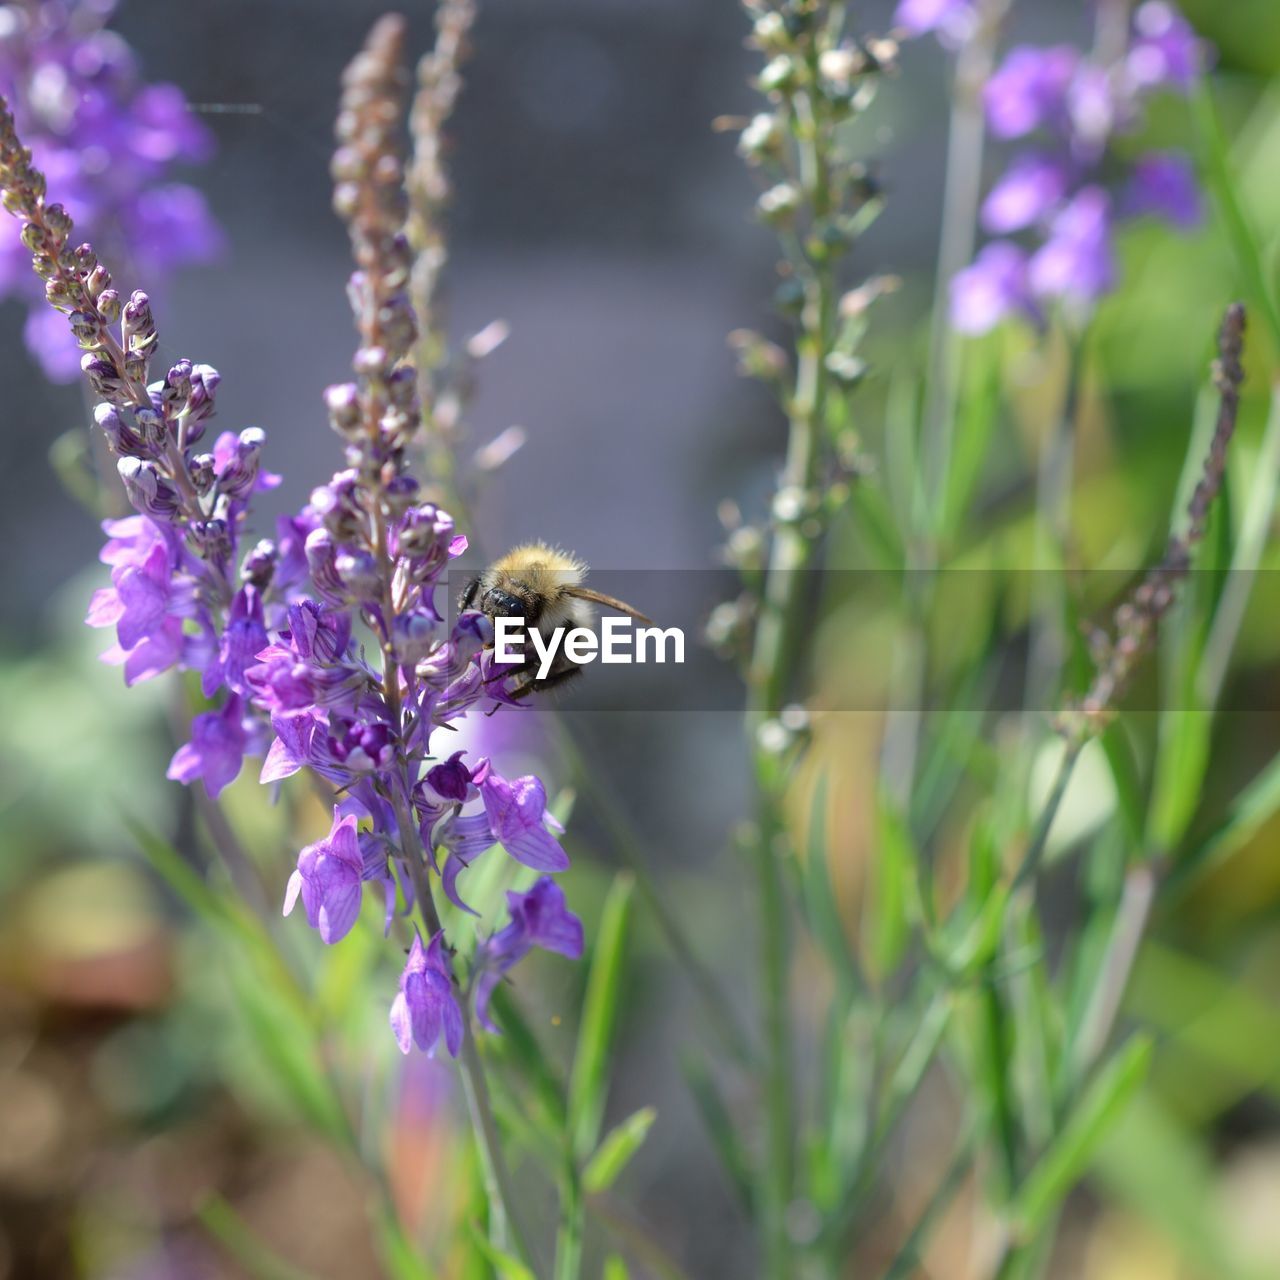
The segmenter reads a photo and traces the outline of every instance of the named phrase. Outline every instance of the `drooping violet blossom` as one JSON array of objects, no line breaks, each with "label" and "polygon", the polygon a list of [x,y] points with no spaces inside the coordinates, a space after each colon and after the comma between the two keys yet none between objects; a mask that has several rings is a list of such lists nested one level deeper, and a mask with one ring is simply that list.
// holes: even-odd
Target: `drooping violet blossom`
[{"label": "drooping violet blossom", "polygon": [[[1011,47],[982,90],[988,130],[998,139],[1031,139],[1028,148],[1016,153],[981,205],[982,227],[996,237],[1025,236],[1033,243],[1024,251],[1005,241],[988,246],[950,282],[953,326],[967,334],[983,334],[1013,314],[1039,322],[1047,305],[1060,302],[1078,324],[1117,281],[1114,233],[1118,220],[1145,215],[1156,216],[1185,232],[1200,222],[1200,199],[1190,161],[1175,152],[1151,153],[1137,159],[1114,200],[1103,185],[1115,166],[1109,149],[1114,138],[1140,128],[1146,96],[1162,88],[1187,93],[1206,59],[1206,48],[1176,8],[1163,0],[1147,0],[1133,13],[1130,46],[1115,60],[1103,64],[1067,45]],[[938,29],[949,6],[927,3],[911,6],[900,5],[899,26],[914,36]]]},{"label": "drooping violet blossom", "polygon": [[463,1016],[453,990],[452,971],[443,941],[443,933],[437,932],[427,947],[423,947],[421,936],[416,933],[400,982],[400,989],[391,1006],[390,1017],[391,1028],[402,1053],[407,1054],[414,1045],[424,1052],[432,1052],[442,1035],[449,1053],[456,1057],[459,1053],[464,1035]]},{"label": "drooping violet blossom", "polygon": [[357,821],[354,815],[343,816],[335,806],[331,829],[327,837],[304,848],[299,855],[297,868],[288,881],[283,910],[284,915],[289,915],[301,895],[308,923],[315,928],[325,943],[334,944],[350,931],[359,915],[365,871],[365,861],[357,836]]},{"label": "drooping violet blossom", "polygon": [[459,751],[443,759],[437,745],[462,719],[512,702],[507,673],[493,665],[491,624],[480,612],[465,612],[448,628],[437,605],[449,565],[467,546],[449,514],[424,498],[408,467],[408,445],[423,418],[412,354],[417,322],[405,292],[410,262],[394,128],[403,84],[402,19],[380,21],[346,76],[334,161],[335,207],[347,225],[358,267],[347,288],[360,338],[350,381],[330,389],[325,398],[331,424],[345,444],[345,467],[316,489],[303,511],[278,523],[276,540],[247,537],[254,494],[279,482],[262,464],[266,435],[251,427],[204,442],[219,380],[216,369],[182,358],[156,378],[150,367],[159,340],[148,296],[138,291],[124,302],[90,244],[77,247],[66,208],[45,199],[46,181],[19,140],[8,105],[0,97],[0,199],[22,222],[21,241],[56,316],[60,312],[83,354],[80,362],[127,497],[137,514],[104,525],[111,584],[94,594],[87,621],[116,633],[105,659],[122,664],[128,684],[174,669],[195,671],[212,706],[193,720],[191,736],[171,761],[169,776],[187,784],[199,778],[214,797],[239,774],[244,756],[266,754],[260,781],[273,784],[305,768],[343,797],[328,837],[302,850],[284,896],[287,913],[301,897],[309,924],[330,944],[354,928],[366,884],[383,893],[389,929],[399,895],[423,916],[430,945],[415,942],[391,1016],[399,1046],[430,1049],[441,1036],[456,1054],[465,1031],[429,876],[458,904],[457,877],[480,854],[500,844],[515,861],[546,871],[567,867],[541,781],[529,775],[509,781],[486,759],[469,769]]},{"label": "drooping violet blossom", "polygon": [[492,1032],[497,1030],[489,1015],[489,1004],[494,990],[500,980],[535,946],[576,960],[582,956],[584,935],[581,920],[568,909],[564,892],[550,876],[543,876],[525,893],[507,892],[510,921],[500,932],[485,940],[477,952],[476,1014],[481,1023]]},{"label": "drooping violet blossom", "polygon": [[[20,132],[38,166],[59,191],[73,220],[116,258],[149,281],[153,290],[162,289],[171,271],[187,263],[207,261],[219,252],[223,238],[200,192],[170,179],[175,164],[202,164],[212,152],[212,138],[175,85],[143,83],[133,52],[119,35],[104,28],[114,7],[113,0],[18,0],[0,7],[0,91],[11,103]],[[57,381],[74,381],[80,370],[80,352],[66,325],[46,308],[28,268],[28,255],[16,236],[6,232],[0,242],[0,296],[20,296],[30,303],[24,339],[48,376]]]}]

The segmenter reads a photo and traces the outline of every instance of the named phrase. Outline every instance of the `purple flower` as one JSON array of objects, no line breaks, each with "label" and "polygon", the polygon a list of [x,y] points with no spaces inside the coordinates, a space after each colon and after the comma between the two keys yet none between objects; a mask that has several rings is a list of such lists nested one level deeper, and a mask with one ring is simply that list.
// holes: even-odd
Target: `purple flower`
[{"label": "purple flower", "polygon": [[[0,40],[0,92],[11,102],[23,137],[82,232],[117,243],[133,267],[155,286],[178,265],[209,260],[222,250],[222,236],[201,194],[189,186],[167,180],[174,164],[204,162],[212,152],[212,137],[175,86],[141,84],[134,56],[121,37],[103,27],[114,6],[106,0],[49,0],[5,7]],[[14,234],[6,233],[0,252],[0,294],[26,297],[31,307],[23,337],[48,378],[65,383],[79,376],[81,354],[64,321],[45,306],[42,291],[26,268],[29,257]]]},{"label": "purple flower", "polygon": [[563,890],[550,876],[542,876],[527,893],[507,892],[510,922],[505,928],[482,944],[477,957],[480,974],[476,986],[476,1012],[481,1024],[491,1031],[497,1030],[489,1017],[488,1008],[492,993],[500,979],[535,946],[574,959],[581,958],[584,945],[584,934],[581,920],[568,909]]},{"label": "purple flower", "polygon": [[249,741],[243,722],[244,714],[243,704],[238,696],[232,695],[221,710],[199,714],[193,720],[191,741],[178,749],[171,761],[167,773],[169,779],[188,784],[201,777],[208,795],[214,799],[239,773]]},{"label": "purple flower", "polygon": [[1167,86],[1185,93],[1191,89],[1200,70],[1203,58],[1201,43],[1191,27],[1174,6],[1161,0],[1148,0],[1136,10],[1133,21],[1134,39],[1128,55],[1126,67],[1129,79],[1134,87],[1141,90]]},{"label": "purple flower", "polygon": [[391,1006],[390,1024],[402,1053],[407,1054],[414,1043],[423,1052],[432,1052],[442,1033],[449,1053],[456,1058],[460,1050],[464,1034],[462,1013],[454,993],[450,964],[444,949],[442,933],[437,933],[424,949],[420,935],[416,934],[400,982],[400,989]]},{"label": "purple flower", "polygon": [[299,855],[296,869],[288,883],[282,914],[290,914],[300,893],[309,925],[317,930],[325,943],[336,943],[352,929],[359,915],[362,888],[366,867],[357,836],[357,822],[354,815],[341,816],[339,808],[335,807],[330,834],[324,839],[305,847]]},{"label": "purple flower", "polygon": [[990,191],[982,207],[982,221],[985,228],[993,233],[1002,235],[1022,230],[1041,221],[1059,204],[1066,194],[1070,180],[1069,166],[1061,159],[1044,151],[1032,151],[1018,157]]},{"label": "purple flower", "polygon": [[1032,290],[1037,296],[1063,299],[1079,306],[1093,304],[1113,286],[1116,273],[1111,232],[1111,199],[1100,186],[1085,187],[1054,219],[1048,239],[1032,258],[1029,269]]},{"label": "purple flower", "polygon": [[560,825],[546,812],[546,790],[540,779],[531,774],[508,782],[483,763],[475,772],[484,779],[477,778],[493,837],[518,861],[536,870],[555,872],[568,868],[569,860],[562,847],[546,828],[553,823],[558,830]]},{"label": "purple flower", "polygon": [[1034,319],[1037,315],[1029,285],[1027,256],[1021,248],[1009,241],[994,241],[983,248],[972,265],[957,273],[951,282],[950,305],[952,323],[958,331],[975,336],[985,334],[997,326],[1009,313],[1022,312]]},{"label": "purple flower", "polygon": [[972,0],[900,0],[894,14],[893,24],[912,38],[935,32],[944,43],[952,47],[962,44],[973,32],[976,16]]},{"label": "purple flower", "polygon": [[1200,193],[1192,164],[1186,157],[1177,153],[1160,152],[1143,155],[1135,164],[1124,204],[1125,212],[1135,216],[1148,214],[1164,218],[1180,230],[1191,231],[1200,224],[1203,214]]},{"label": "purple flower", "polygon": [[1064,113],[1067,94],[1079,62],[1078,54],[1069,46],[1048,47],[1018,46],[1011,50],[984,88],[984,103],[990,130],[998,137],[1009,138],[1021,137],[1043,127],[1059,123]]}]

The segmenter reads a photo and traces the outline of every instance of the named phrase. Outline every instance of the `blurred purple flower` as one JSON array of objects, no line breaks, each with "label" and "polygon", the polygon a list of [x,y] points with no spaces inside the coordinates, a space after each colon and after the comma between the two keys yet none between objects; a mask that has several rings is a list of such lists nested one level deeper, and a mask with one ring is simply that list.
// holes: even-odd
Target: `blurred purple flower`
[{"label": "blurred purple flower", "polygon": [[971,34],[977,21],[973,0],[900,0],[893,17],[893,25],[913,38],[934,32],[943,43],[952,46],[961,45]]},{"label": "blurred purple flower", "polygon": [[420,936],[416,933],[400,982],[400,989],[391,1006],[390,1023],[401,1052],[407,1054],[413,1044],[425,1052],[432,1052],[442,1033],[449,1053],[456,1058],[460,1050],[464,1034],[463,1015],[454,994],[451,969],[443,944],[443,933],[437,933],[425,949]]},{"label": "blurred purple flower", "polygon": [[982,248],[973,264],[957,273],[951,283],[950,305],[952,324],[960,332],[975,336],[989,332],[1011,313],[1020,312],[1032,317],[1038,315],[1029,288],[1027,255],[1020,247],[1008,241],[993,241]]},{"label": "blurred purple flower", "polygon": [[1032,258],[1029,268],[1029,276],[1033,292],[1040,297],[1061,298],[1077,305],[1092,304],[1112,287],[1116,274],[1112,238],[1110,196],[1101,187],[1091,186],[1083,189],[1053,220],[1048,239]]},{"label": "blurred purple flower", "polygon": [[1014,161],[993,187],[983,204],[981,213],[983,226],[990,232],[1001,235],[1019,231],[1039,223],[1060,203],[1069,188],[1071,173],[1069,165],[1061,158],[1045,151],[1023,153]]},{"label": "blurred purple flower", "polygon": [[988,123],[992,133],[1000,138],[1016,138],[1057,123],[1064,113],[1067,93],[1077,69],[1080,55],[1069,46],[1038,47],[1025,45],[1013,48],[984,88],[984,102]]},{"label": "blurred purple flower", "polygon": [[288,881],[282,914],[290,914],[300,894],[309,925],[316,929],[324,943],[336,943],[352,929],[359,915],[363,882],[365,875],[365,862],[357,837],[357,821],[355,815],[341,816],[339,808],[335,807],[330,834],[322,840],[305,847],[298,856],[297,868]]},{"label": "blurred purple flower", "polygon": [[1161,0],[1148,0],[1136,10],[1133,22],[1135,38],[1127,58],[1126,69],[1130,80],[1136,89],[1167,87],[1186,93],[1192,88],[1204,60],[1204,47],[1191,26],[1173,5]]},{"label": "blurred purple flower", "polygon": [[[26,0],[0,8],[0,92],[9,100],[26,144],[81,230],[92,238],[112,245],[156,290],[173,269],[187,263],[208,261],[221,251],[224,239],[201,194],[192,187],[168,180],[173,165],[203,163],[212,152],[212,138],[175,85],[141,83],[134,55],[122,38],[104,27],[114,8],[113,0]],[[30,253],[7,231],[0,247],[0,296],[23,296],[31,305],[23,338],[49,379],[66,382],[79,377],[81,353],[62,319],[43,305],[43,292],[28,269]]]},{"label": "blurred purple flower", "polygon": [[494,989],[503,976],[535,946],[574,959],[581,958],[584,945],[584,934],[581,920],[568,910],[564,891],[550,876],[542,876],[527,893],[507,892],[510,923],[482,944],[477,954],[476,1013],[481,1024],[491,1031],[497,1031],[489,1016],[489,1003]]},{"label": "blurred purple flower", "polygon": [[1184,231],[1194,230],[1203,218],[1202,201],[1193,166],[1188,158],[1178,153],[1157,152],[1144,154],[1135,164],[1123,206],[1126,213],[1136,216],[1147,214],[1162,218]]}]

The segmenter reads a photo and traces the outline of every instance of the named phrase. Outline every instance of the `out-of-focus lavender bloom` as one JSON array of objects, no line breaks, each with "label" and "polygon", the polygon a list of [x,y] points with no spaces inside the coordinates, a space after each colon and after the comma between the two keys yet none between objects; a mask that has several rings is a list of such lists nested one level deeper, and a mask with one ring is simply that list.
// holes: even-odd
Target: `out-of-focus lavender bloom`
[{"label": "out-of-focus lavender bloom", "polygon": [[543,876],[526,893],[508,892],[507,896],[510,918],[508,925],[483,943],[477,956],[479,972],[476,988],[476,1014],[483,1025],[490,1030],[497,1029],[491,1021],[488,1010],[493,991],[500,980],[535,946],[574,959],[581,958],[584,942],[583,926],[579,918],[568,910],[564,892],[550,876]]},{"label": "out-of-focus lavender bloom", "polygon": [[1146,0],[1136,11],[1133,22],[1135,38],[1126,61],[1127,74],[1134,87],[1139,90],[1165,86],[1187,93],[1192,87],[1205,59],[1205,46],[1185,19],[1173,5],[1162,0]]},{"label": "out-of-focus lavender bloom", "polygon": [[1023,230],[1040,222],[1060,203],[1071,185],[1071,168],[1064,159],[1047,152],[1035,151],[1026,153],[1016,159],[992,188],[983,204],[981,213],[983,226],[993,234],[1004,235]]},{"label": "out-of-focus lavender bloom", "polygon": [[984,88],[984,104],[990,132],[1005,139],[1037,134],[1038,146],[1016,156],[988,194],[981,211],[983,227],[998,237],[1029,233],[1039,242],[1026,252],[1007,242],[990,245],[951,282],[951,321],[960,332],[981,335],[1012,313],[1039,320],[1042,305],[1062,301],[1078,323],[1116,283],[1117,271],[1113,240],[1116,217],[1155,214],[1183,231],[1193,228],[1200,219],[1200,199],[1190,162],[1175,153],[1147,154],[1135,164],[1122,199],[1115,204],[1102,184],[1111,139],[1140,126],[1145,95],[1161,87],[1187,90],[1203,62],[1201,43],[1181,15],[1163,0],[1148,0],[1134,14],[1130,49],[1106,65],[1065,46],[1012,48]]},{"label": "out-of-focus lavender bloom", "polygon": [[1065,114],[1067,95],[1079,63],[1079,54],[1069,46],[1038,47],[1032,46],[1017,46],[1009,52],[1002,64],[984,87],[984,103],[989,127],[996,136],[1008,139],[1022,137],[1039,129],[1058,126]]},{"label": "out-of-focus lavender bloom", "polygon": [[953,46],[963,43],[973,31],[976,21],[976,14],[973,0],[900,0],[893,17],[893,26],[911,38],[933,33],[946,45]]},{"label": "out-of-focus lavender bloom", "polygon": [[[79,227],[158,289],[176,266],[212,259],[221,249],[222,236],[199,191],[169,179],[174,164],[200,164],[212,153],[212,138],[175,85],[142,83],[133,53],[118,35],[104,28],[114,7],[113,0],[18,0],[0,7],[0,91],[10,102],[24,140]],[[81,353],[66,327],[46,308],[27,268],[29,253],[7,231],[0,246],[0,294],[26,297],[32,303],[24,333],[27,344],[50,378],[68,382],[79,375]]]},{"label": "out-of-focus lavender bloom", "polygon": [[1083,189],[1053,220],[1048,238],[1031,259],[1029,273],[1032,291],[1039,296],[1061,298],[1079,307],[1089,306],[1112,288],[1116,274],[1111,233],[1111,199],[1103,189],[1095,186]]},{"label": "out-of-focus lavender bloom", "polygon": [[400,990],[393,1002],[390,1013],[391,1027],[401,1051],[407,1054],[413,1044],[426,1053],[433,1051],[442,1034],[449,1053],[456,1057],[460,1050],[464,1033],[462,1014],[453,990],[451,966],[444,950],[443,933],[437,933],[425,949],[419,934],[415,936],[400,982]]},{"label": "out-of-focus lavender bloom", "polygon": [[1163,218],[1183,230],[1193,230],[1203,219],[1203,204],[1193,168],[1188,158],[1177,152],[1145,153],[1134,165],[1123,206],[1126,213],[1136,216],[1148,214]]},{"label": "out-of-focus lavender bloom", "polygon": [[1021,247],[1008,241],[994,241],[983,247],[973,264],[959,272],[952,281],[950,304],[952,325],[960,332],[975,336],[989,332],[1012,313],[1037,315],[1030,289],[1027,254]]}]

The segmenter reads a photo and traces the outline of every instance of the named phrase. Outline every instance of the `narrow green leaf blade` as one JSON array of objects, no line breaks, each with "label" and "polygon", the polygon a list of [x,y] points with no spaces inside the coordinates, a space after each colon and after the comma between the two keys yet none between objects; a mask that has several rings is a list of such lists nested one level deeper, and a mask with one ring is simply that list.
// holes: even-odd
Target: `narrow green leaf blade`
[{"label": "narrow green leaf blade", "polygon": [[584,1168],[582,1176],[583,1189],[589,1194],[597,1194],[610,1188],[643,1144],[656,1118],[657,1112],[652,1106],[638,1110],[608,1133]]},{"label": "narrow green leaf blade", "polygon": [[575,1153],[582,1159],[593,1150],[598,1139],[606,1099],[608,1066],[619,1007],[633,891],[633,877],[622,873],[616,877],[605,901],[590,969],[568,1099],[568,1128]]}]

